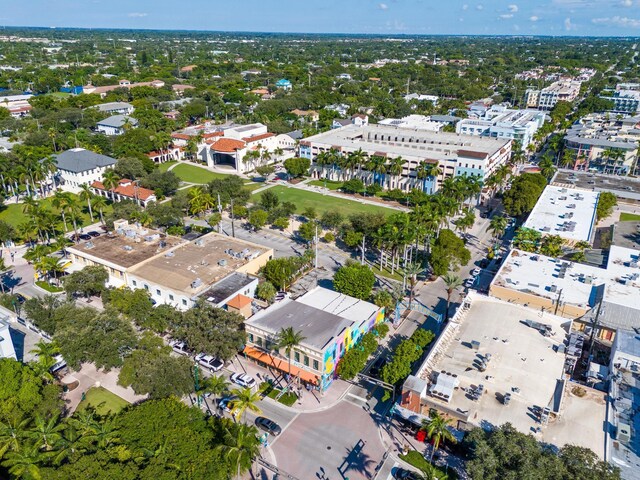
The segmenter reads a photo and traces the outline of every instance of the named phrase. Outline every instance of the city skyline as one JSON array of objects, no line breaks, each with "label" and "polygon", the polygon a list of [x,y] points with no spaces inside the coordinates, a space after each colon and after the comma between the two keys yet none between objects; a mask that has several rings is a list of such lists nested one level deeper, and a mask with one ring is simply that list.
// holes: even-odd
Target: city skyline
[{"label": "city skyline", "polygon": [[22,26],[68,28],[106,28],[285,33],[313,33],[439,35],[516,35],[629,36],[640,35],[640,0],[550,0],[535,3],[512,0],[460,0],[444,4],[434,4],[426,0],[355,0],[299,3],[292,0],[282,0],[276,8],[255,0],[228,3],[195,1],[190,2],[189,8],[179,9],[165,0],[138,0],[134,6],[121,0],[106,2],[95,0],[89,4],[72,1],[68,8],[53,10],[45,0],[28,0],[29,8],[24,8],[24,2],[9,0],[0,17],[0,24],[6,26]]}]

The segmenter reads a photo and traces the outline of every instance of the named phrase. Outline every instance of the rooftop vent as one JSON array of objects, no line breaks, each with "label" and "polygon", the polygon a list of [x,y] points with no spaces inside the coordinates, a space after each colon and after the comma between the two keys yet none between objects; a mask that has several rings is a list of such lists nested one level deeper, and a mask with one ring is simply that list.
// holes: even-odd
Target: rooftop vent
[{"label": "rooftop vent", "polygon": [[202,285],[202,281],[200,278],[196,278],[191,284],[190,286],[194,289]]},{"label": "rooftop vent", "polygon": [[133,247],[129,245],[126,245],[122,248],[126,251],[133,251]]},{"label": "rooftop vent", "polygon": [[86,249],[90,249],[94,248],[94,246],[93,242],[89,241],[85,243],[85,247]]},{"label": "rooftop vent", "polygon": [[172,251],[170,251],[165,254],[166,259],[167,258],[175,257],[173,256],[176,254]]}]

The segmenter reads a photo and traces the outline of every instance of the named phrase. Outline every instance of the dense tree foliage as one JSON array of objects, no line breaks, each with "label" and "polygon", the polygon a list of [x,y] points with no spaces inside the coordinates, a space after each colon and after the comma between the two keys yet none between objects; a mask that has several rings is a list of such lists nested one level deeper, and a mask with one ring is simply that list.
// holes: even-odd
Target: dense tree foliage
[{"label": "dense tree foliage", "polygon": [[370,297],[375,281],[375,276],[369,267],[353,261],[348,261],[344,266],[340,267],[333,277],[333,286],[335,290],[346,295],[365,300]]},{"label": "dense tree foliage", "polygon": [[543,175],[539,174],[524,173],[514,179],[509,189],[504,193],[503,202],[505,210],[509,215],[516,217],[521,217],[531,212],[547,184],[547,180]]}]

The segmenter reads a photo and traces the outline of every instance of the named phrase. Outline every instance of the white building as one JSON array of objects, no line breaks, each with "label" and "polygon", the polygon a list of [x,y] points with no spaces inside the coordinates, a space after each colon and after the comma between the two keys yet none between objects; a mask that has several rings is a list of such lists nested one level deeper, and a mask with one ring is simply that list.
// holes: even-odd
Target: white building
[{"label": "white building", "polygon": [[520,142],[524,150],[532,142],[535,134],[544,123],[545,119],[545,113],[535,110],[513,110],[500,105],[495,105],[484,112],[484,114],[478,118],[470,118],[464,119],[457,123],[456,128],[456,133],[468,135],[472,135],[485,137],[504,138]]},{"label": "white building", "polygon": [[430,102],[435,106],[439,102],[439,97],[435,95],[431,95],[423,94],[411,93],[413,94],[408,94],[404,96],[404,100],[408,102],[411,101],[426,102],[426,101]]},{"label": "white building", "polygon": [[108,136],[116,136],[125,133],[127,128],[135,128],[138,124],[137,119],[125,115],[117,114],[100,121],[96,125],[96,130]]},{"label": "white building", "polygon": [[107,102],[109,103],[100,104],[89,108],[95,108],[102,112],[107,113],[113,115],[121,114],[122,115],[129,115],[134,112],[134,107],[130,103],[124,102]]},{"label": "white building", "polygon": [[434,121],[429,116],[419,115],[409,115],[399,119],[387,118],[379,121],[378,125],[387,125],[426,131],[437,132],[441,131],[445,124],[445,123]]},{"label": "white building", "polygon": [[11,336],[9,323],[14,314],[0,306],[0,359],[4,358],[8,358],[16,360],[17,358],[12,338]]},{"label": "white building", "polygon": [[96,181],[101,181],[104,173],[107,169],[112,167],[116,164],[117,160],[110,157],[80,148],[74,148],[53,156],[56,162],[57,170],[56,174],[63,189],[71,191],[78,191],[80,185],[87,184],[91,184]]},{"label": "white building", "polygon": [[[446,178],[462,175],[474,176],[484,180],[510,159],[512,142],[508,139],[484,138],[400,127],[391,125],[370,124],[362,127],[350,125],[313,136],[300,141],[299,156],[315,161],[319,153],[333,150],[344,156],[361,149],[369,157],[383,157],[389,159],[400,157],[405,161],[400,175],[377,174],[367,171],[364,164],[359,168],[342,171],[337,165],[329,166],[321,166],[313,165],[312,171],[313,177],[344,181],[350,177],[360,177],[366,184],[379,183],[383,188],[409,190],[415,187],[429,193],[437,190],[440,183]],[[417,169],[420,164],[438,165],[441,174],[436,178],[418,178]]]},{"label": "white building", "polygon": [[549,110],[553,109],[558,101],[573,102],[579,95],[582,82],[571,80],[561,80],[554,83],[548,87],[544,88],[540,91],[538,104],[537,108],[541,110]]},{"label": "white building", "polygon": [[17,118],[21,118],[27,115],[33,109],[28,100],[34,96],[30,94],[24,94],[22,95],[18,95],[0,96],[0,107],[6,108],[10,113],[12,117]]}]

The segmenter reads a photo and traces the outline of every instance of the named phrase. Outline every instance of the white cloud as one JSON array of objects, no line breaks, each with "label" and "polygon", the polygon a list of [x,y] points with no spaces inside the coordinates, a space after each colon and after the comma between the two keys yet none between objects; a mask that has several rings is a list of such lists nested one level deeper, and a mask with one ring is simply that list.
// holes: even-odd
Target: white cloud
[{"label": "white cloud", "polygon": [[484,6],[482,4],[478,4],[476,7],[477,11],[478,9],[479,11],[484,9]]},{"label": "white cloud", "polygon": [[503,14],[498,17],[501,19],[509,19],[513,18],[514,15],[512,14]]},{"label": "white cloud", "polygon": [[633,28],[635,29],[640,28],[640,19],[631,18],[627,17],[616,16],[612,17],[593,18],[591,23],[609,26],[614,26],[624,28]]},{"label": "white cloud", "polygon": [[136,18],[140,18],[148,16],[148,13],[144,13],[134,12],[128,14],[128,17]]},{"label": "white cloud", "polygon": [[625,7],[632,7],[633,5],[633,0],[621,0],[619,4],[620,6]]},{"label": "white cloud", "polygon": [[511,4],[507,7],[509,11],[509,12],[514,13],[518,12],[519,9],[517,5],[515,4]]},{"label": "white cloud", "polygon": [[569,31],[575,28],[571,21],[571,20],[568,16],[564,21],[564,26],[565,30]]},{"label": "white cloud", "polygon": [[378,8],[382,10],[386,10],[388,9],[388,5],[384,3],[379,3],[378,6]]},{"label": "white cloud", "polygon": [[535,15],[534,15],[529,18],[529,20],[532,22],[537,22],[539,19],[539,17]]},{"label": "white cloud", "polygon": [[463,4],[462,6],[462,10],[464,11],[468,10],[469,6],[468,4]]}]

